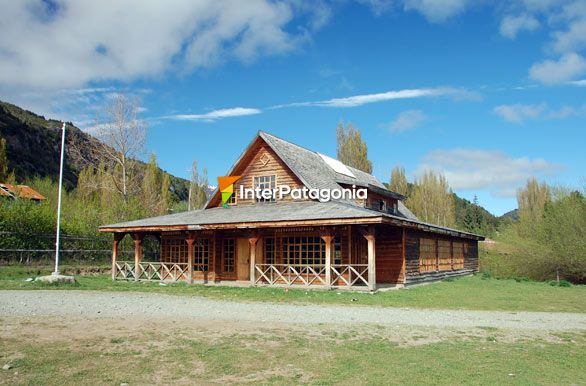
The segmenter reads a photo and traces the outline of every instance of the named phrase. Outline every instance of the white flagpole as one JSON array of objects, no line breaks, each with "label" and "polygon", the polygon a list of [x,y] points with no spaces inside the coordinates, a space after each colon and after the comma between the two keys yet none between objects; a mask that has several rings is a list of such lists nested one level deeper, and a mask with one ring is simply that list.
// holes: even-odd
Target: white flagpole
[{"label": "white flagpole", "polygon": [[60,230],[61,208],[62,185],[63,175],[63,168],[65,148],[65,131],[66,125],[64,121],[62,128],[61,150],[60,161],[59,183],[58,194],[57,222],[56,235],[56,240],[55,247],[56,245],[55,260],[55,269],[52,275],[59,275],[59,260],[60,238]]}]

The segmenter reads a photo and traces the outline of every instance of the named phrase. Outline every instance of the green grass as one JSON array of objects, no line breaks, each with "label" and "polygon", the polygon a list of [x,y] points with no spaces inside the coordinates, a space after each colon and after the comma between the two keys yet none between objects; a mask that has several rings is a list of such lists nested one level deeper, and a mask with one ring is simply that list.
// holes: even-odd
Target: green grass
[{"label": "green grass", "polygon": [[586,383],[586,374],[582,366],[586,362],[585,335],[576,334],[568,341],[553,343],[538,338],[509,343],[483,339],[458,339],[430,344],[402,346],[379,335],[364,339],[349,338],[317,337],[300,332],[262,332],[255,334],[232,334],[220,337],[193,336],[186,332],[184,336],[173,337],[170,333],[133,337],[132,342],[113,343],[105,337],[79,341],[73,339],[41,345],[18,338],[10,338],[0,341],[0,352],[17,359],[12,360],[13,370],[4,371],[0,384],[58,385],[133,384],[208,384],[245,383],[286,385],[303,383],[315,385],[440,384],[534,384],[549,385]]},{"label": "green grass", "polygon": [[189,285],[178,283],[162,286],[157,283],[113,281],[105,274],[98,274],[90,276],[77,276],[78,283],[74,285],[45,285],[38,283],[23,281],[28,277],[50,273],[50,267],[1,266],[0,271],[0,289],[19,289],[23,290],[44,289],[118,291],[137,291],[189,296],[201,296],[218,299],[261,302],[364,305],[377,306],[452,309],[525,311],[586,312],[586,286],[554,287],[546,283],[527,281],[484,279],[479,275],[407,289],[381,292],[375,294],[341,291],[319,291],[260,287],[252,288],[217,286]]}]

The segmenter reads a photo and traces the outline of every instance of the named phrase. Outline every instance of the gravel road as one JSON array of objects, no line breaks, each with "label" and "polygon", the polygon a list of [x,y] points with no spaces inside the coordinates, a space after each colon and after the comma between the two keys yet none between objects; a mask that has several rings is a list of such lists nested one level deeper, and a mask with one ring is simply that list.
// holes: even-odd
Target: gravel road
[{"label": "gravel road", "polygon": [[52,290],[48,291],[0,291],[0,317],[7,316],[40,317],[44,316],[97,318],[104,317],[144,318],[150,317],[180,319],[233,322],[243,321],[250,322],[309,324],[377,324],[389,326],[419,326],[460,328],[491,327],[508,329],[562,331],[577,330],[586,330],[586,314],[564,313],[530,312],[471,311],[463,310],[429,310],[356,306],[322,305],[303,305],[241,302],[216,300],[205,298],[122,292],[65,291]]}]

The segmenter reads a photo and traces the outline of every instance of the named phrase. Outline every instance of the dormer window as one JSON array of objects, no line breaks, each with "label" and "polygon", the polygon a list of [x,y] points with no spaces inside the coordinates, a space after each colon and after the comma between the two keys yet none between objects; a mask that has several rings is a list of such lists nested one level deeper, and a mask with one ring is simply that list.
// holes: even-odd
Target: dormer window
[{"label": "dormer window", "polygon": [[382,200],[377,200],[377,210],[384,212],[388,209],[387,208],[386,201]]}]

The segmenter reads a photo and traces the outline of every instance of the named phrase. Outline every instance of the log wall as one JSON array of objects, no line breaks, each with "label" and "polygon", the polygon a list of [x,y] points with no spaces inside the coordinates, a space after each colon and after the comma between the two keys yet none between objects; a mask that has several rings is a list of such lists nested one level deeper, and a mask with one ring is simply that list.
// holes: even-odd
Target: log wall
[{"label": "log wall", "polygon": [[402,234],[402,229],[397,227],[381,227],[377,229],[375,245],[376,249],[376,275],[377,283],[394,284],[402,283],[404,280]]},{"label": "log wall", "polygon": [[[405,285],[411,285],[434,281],[449,277],[467,275],[478,271],[478,250],[477,241],[465,239],[444,236],[431,233],[412,231],[406,231],[406,260]],[[435,264],[431,261],[435,252],[436,259]]]}]

